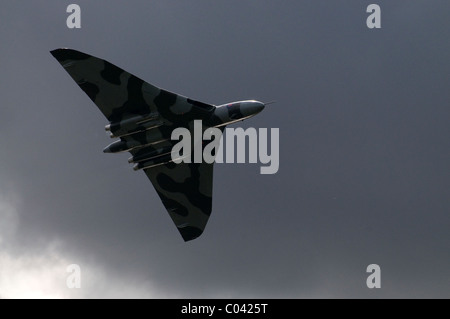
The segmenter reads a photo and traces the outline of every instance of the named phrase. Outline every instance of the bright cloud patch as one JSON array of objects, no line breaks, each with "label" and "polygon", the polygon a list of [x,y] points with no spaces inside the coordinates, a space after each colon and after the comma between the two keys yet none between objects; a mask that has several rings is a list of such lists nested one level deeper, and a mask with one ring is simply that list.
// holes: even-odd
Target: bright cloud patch
[{"label": "bright cloud patch", "polygon": [[[46,247],[31,247],[26,254],[16,254],[12,247],[18,235],[17,232],[19,221],[16,205],[17,201],[10,199],[14,197],[1,195],[0,196],[0,298],[139,298],[151,298],[156,296],[148,286],[148,282],[141,284],[138,279],[114,276],[110,274],[102,267],[86,261],[86,258],[77,256],[68,256],[64,252],[64,242],[49,242]],[[77,288],[70,284],[74,275],[79,275],[81,286]],[[79,262],[79,274],[75,274],[69,266]]]}]

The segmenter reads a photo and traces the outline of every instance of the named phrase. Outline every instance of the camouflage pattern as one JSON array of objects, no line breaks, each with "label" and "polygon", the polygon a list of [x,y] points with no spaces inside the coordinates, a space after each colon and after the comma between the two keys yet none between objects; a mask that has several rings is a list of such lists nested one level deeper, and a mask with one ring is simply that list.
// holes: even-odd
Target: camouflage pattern
[{"label": "camouflage pattern", "polygon": [[[256,101],[245,101],[232,103],[217,107],[164,90],[145,82],[137,77],[106,61],[81,52],[69,49],[58,49],[50,52],[100,110],[109,121],[105,129],[111,132],[111,137],[121,138],[104,148],[104,152],[109,153],[129,151],[132,155],[128,161],[134,164],[134,170],[143,169],[151,181],[171,217],[185,241],[194,239],[202,234],[212,210],[213,164],[202,163],[196,164],[191,160],[192,164],[182,163],[176,164],[171,160],[170,151],[177,142],[170,139],[172,131],[180,126],[189,129],[193,138],[194,120],[202,120],[202,132],[210,127],[218,127],[222,128],[226,125],[252,116],[264,109],[264,104]],[[183,156],[193,156],[192,152]],[[191,143],[194,149],[195,144]]]}]

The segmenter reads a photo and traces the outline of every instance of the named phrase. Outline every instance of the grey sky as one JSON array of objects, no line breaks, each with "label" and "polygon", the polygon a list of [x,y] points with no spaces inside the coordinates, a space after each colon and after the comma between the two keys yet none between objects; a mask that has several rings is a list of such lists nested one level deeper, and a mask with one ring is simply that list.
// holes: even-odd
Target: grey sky
[{"label": "grey sky", "polygon": [[[378,1],[206,1],[42,1],[8,1],[0,1],[0,97],[0,297],[32,296],[67,297],[389,297],[450,297],[450,150],[449,145],[450,3],[444,0]],[[257,116],[242,123],[242,127],[280,127],[280,171],[274,175],[259,175],[259,164],[217,164],[214,174],[213,212],[204,234],[194,242],[184,243],[144,172],[134,172],[127,162],[128,155],[102,154],[103,147],[112,142],[104,132],[105,118],[48,52],[58,47],[69,47],[103,58],[153,84],[207,103],[219,104],[242,99],[277,100]],[[69,291],[65,283],[65,267],[72,262],[81,265],[82,289]],[[66,26],[66,6],[72,2],[82,6],[82,29],[70,31]],[[365,25],[367,5],[378,2],[382,10],[382,30],[369,30]],[[366,267],[375,262],[382,270],[382,289],[370,290],[366,287]]]}]

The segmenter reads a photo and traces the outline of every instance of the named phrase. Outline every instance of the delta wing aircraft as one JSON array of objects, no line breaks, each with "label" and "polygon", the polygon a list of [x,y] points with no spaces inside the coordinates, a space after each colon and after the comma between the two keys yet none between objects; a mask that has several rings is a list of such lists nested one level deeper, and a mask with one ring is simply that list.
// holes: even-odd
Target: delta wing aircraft
[{"label": "delta wing aircraft", "polygon": [[[194,120],[202,120],[202,131],[215,126],[223,130],[226,125],[252,117],[263,110],[266,104],[252,100],[235,102],[217,106],[197,101],[165,90],[152,85],[114,65],[109,62],[72,49],[57,49],[50,52],[79,86],[97,106],[110,123],[104,128],[110,132],[111,138],[120,138],[102,150],[106,153],[131,152],[129,162],[134,164],[134,170],[143,170],[151,181],[169,214],[185,241],[193,240],[203,233],[212,209],[213,165],[205,162],[199,163],[183,163],[175,164],[171,156],[172,147],[179,141],[171,141],[171,134],[174,129],[182,127],[191,131],[193,136]],[[203,147],[207,144],[203,142]]]}]

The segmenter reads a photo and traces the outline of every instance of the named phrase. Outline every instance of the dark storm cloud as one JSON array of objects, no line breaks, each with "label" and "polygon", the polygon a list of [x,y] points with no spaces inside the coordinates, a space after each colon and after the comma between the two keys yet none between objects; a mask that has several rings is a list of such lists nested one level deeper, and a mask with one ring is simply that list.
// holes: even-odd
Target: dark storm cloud
[{"label": "dark storm cloud", "polygon": [[[10,254],[34,255],[49,242],[59,240],[72,262],[101,270],[103,279],[128,278],[131,286],[140,282],[135,292],[124,291],[123,297],[143,292],[143,296],[185,297],[449,297],[449,158],[449,45],[448,1],[376,1],[382,8],[382,30],[369,30],[365,25],[367,1],[192,1],[95,1],[75,1],[82,8],[82,29],[70,31],[65,25],[67,1],[3,1],[0,5],[0,31],[2,66],[0,121],[0,185],[3,198],[13,191],[19,199],[0,207],[17,206],[18,225],[7,248]],[[275,176],[259,175],[259,165],[223,164],[215,166],[213,214],[202,238],[186,244],[181,239],[148,179],[142,172],[133,172],[125,155],[102,154],[102,148],[110,142],[103,129],[107,121],[48,52],[59,47],[69,47],[101,57],[151,83],[204,102],[218,104],[241,99],[277,100],[259,115],[241,124],[245,127],[280,127],[280,170]],[[366,288],[366,266],[376,262],[382,269],[382,289],[375,291]],[[83,296],[106,296],[106,291],[94,285],[86,286]]]}]

